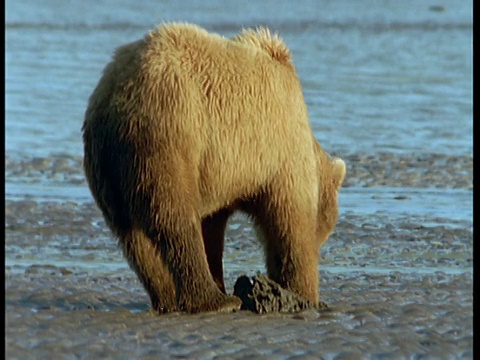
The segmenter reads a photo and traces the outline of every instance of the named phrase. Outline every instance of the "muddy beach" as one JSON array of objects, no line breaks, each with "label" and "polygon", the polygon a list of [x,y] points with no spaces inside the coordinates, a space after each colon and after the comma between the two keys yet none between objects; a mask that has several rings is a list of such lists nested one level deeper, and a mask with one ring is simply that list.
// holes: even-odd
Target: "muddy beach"
[{"label": "muddy beach", "polygon": [[[365,358],[472,358],[473,342],[473,243],[471,211],[471,197],[473,161],[471,157],[426,156],[381,154],[344,156],[350,170],[340,199],[341,215],[335,232],[321,250],[322,259],[319,265],[321,300],[330,305],[327,310],[309,310],[298,313],[257,315],[247,311],[231,314],[170,315],[159,316],[151,312],[148,298],[133,272],[129,269],[86,188],[79,158],[64,157],[6,160],[6,309],[6,353],[8,359],[39,358],[152,358],[296,358],[348,359]],[[224,262],[227,291],[232,292],[235,280],[241,275],[251,276],[264,272],[263,257],[250,222],[241,215],[236,215],[229,221]],[[444,198],[430,204],[431,213],[392,211],[393,207],[422,202],[422,195],[433,191],[436,198],[444,194]],[[49,179],[43,194],[30,195],[27,190]],[[450,198],[464,211],[455,218],[442,215],[456,208],[454,204],[446,205]],[[423,169],[417,178],[402,170],[405,166]],[[361,206],[371,212],[359,213],[356,195],[367,201]],[[419,181],[422,177],[429,176],[429,189]],[[381,173],[378,179],[370,175]],[[378,208],[374,204],[387,202]]]}]

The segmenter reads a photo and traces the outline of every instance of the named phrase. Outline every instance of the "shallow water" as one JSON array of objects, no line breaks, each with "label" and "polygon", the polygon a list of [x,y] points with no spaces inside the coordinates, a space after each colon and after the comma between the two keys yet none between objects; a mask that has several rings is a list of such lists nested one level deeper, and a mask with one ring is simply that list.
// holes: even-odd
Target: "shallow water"
[{"label": "shallow water", "polygon": [[[270,1],[244,3],[229,1],[145,1],[140,4],[127,1],[78,1],[6,1],[6,189],[5,224],[6,354],[8,358],[51,358],[63,354],[62,358],[200,358],[229,357],[354,359],[361,358],[473,358],[472,292],[473,288],[472,2],[442,1],[441,8],[429,1],[296,1],[294,5]],[[321,299],[331,306],[328,311],[258,316],[248,313],[156,316],[150,312],[147,296],[116,245],[88,191],[82,169],[81,125],[88,97],[116,46],[139,38],[161,20],[193,21],[225,36],[231,36],[243,26],[267,25],[278,31],[290,47],[301,80],[315,135],[326,150],[345,159],[348,171],[340,196],[340,219],[333,235],[320,251]],[[236,214],[229,222],[224,260],[226,284],[230,292],[238,275],[264,272],[263,256],[248,218]]]},{"label": "shallow water", "polygon": [[[49,0],[47,6],[31,0],[7,2],[6,35],[6,134],[6,153],[36,154],[45,156],[55,153],[81,154],[80,129],[88,97],[115,48],[142,36],[158,22],[171,20],[194,21],[225,36],[231,36],[244,26],[267,25],[281,34],[291,49],[304,90],[315,134],[328,151],[377,151],[470,154],[472,150],[472,7],[469,1],[442,1],[445,11],[430,11],[431,1],[399,2],[369,0],[336,2],[304,0],[295,2],[295,6],[279,5],[271,0],[248,5],[208,0],[201,3],[144,1],[141,6],[127,1],[107,2],[85,1],[66,5],[61,1]],[[112,12],[112,3],[117,11]]]}]

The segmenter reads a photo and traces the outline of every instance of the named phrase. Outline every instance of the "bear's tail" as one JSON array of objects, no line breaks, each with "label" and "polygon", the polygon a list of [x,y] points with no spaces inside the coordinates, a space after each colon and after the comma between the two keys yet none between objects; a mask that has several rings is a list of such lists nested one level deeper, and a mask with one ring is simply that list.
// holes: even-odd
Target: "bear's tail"
[{"label": "bear's tail", "polygon": [[257,27],[256,30],[252,29],[243,29],[241,33],[235,36],[232,40],[257,47],[265,51],[275,60],[284,64],[292,65],[290,51],[287,47],[282,38],[280,38],[276,32],[272,37],[269,29],[265,27]]}]

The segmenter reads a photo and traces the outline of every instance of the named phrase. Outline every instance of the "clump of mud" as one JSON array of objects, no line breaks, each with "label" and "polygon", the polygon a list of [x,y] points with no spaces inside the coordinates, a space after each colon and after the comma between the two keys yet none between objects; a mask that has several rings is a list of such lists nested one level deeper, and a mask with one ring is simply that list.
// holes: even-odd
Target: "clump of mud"
[{"label": "clump of mud", "polygon": [[314,308],[319,309],[325,309],[329,307],[325,303],[321,302],[314,307],[311,302],[292,292],[283,288],[277,283],[262,275],[257,275],[253,277],[251,282],[249,277],[243,275],[238,278],[234,286],[234,295],[238,297],[242,300],[241,310],[249,310],[261,314],[273,312],[292,313]]}]

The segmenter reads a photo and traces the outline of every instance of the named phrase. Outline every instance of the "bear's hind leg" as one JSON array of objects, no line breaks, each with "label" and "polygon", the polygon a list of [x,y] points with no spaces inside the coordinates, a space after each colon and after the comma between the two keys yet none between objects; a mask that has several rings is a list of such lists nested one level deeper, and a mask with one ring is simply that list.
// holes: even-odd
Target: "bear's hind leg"
[{"label": "bear's hind leg", "polygon": [[201,224],[199,220],[189,224],[185,221],[188,217],[177,216],[170,218],[178,220],[167,228],[156,231],[156,237],[164,260],[172,273],[176,287],[177,305],[179,310],[194,313],[208,311],[216,311],[227,312],[239,310],[241,305],[241,300],[234,296],[224,294],[214,281],[210,272],[203,242]]},{"label": "bear's hind leg", "polygon": [[222,209],[217,212],[206,217],[202,221],[202,234],[209,268],[215,282],[219,288],[224,293],[226,293],[225,289],[223,273],[223,260],[222,262],[223,255],[225,231],[228,219],[232,212],[226,209]]},{"label": "bear's hind leg", "polygon": [[160,313],[172,312],[177,310],[175,286],[172,275],[162,259],[159,249],[155,247],[151,239],[146,236],[142,230],[136,229],[132,229],[123,236],[120,236],[120,241],[125,257],[128,261],[130,266],[135,272],[150,297],[153,309]]},{"label": "bear's hind leg", "polygon": [[[184,156],[182,151],[166,153],[160,151],[158,155],[142,158],[138,157],[134,170],[142,181],[135,185],[136,191],[135,204],[131,205],[130,213],[135,217],[135,223],[141,227],[160,251],[162,259],[172,275],[175,286],[177,310],[192,313],[207,311],[233,311],[240,308],[241,300],[237,297],[224,294],[214,281],[208,263],[202,233],[202,226],[200,216],[198,215],[199,199],[195,169],[196,163],[189,156],[191,150],[189,145]],[[152,139],[153,143],[159,139]]]},{"label": "bear's hind leg", "polygon": [[[84,165],[88,182],[93,195],[109,227],[118,239],[122,251],[131,268],[136,274],[149,296],[154,310],[160,313],[177,311],[175,287],[172,274],[164,262],[159,249],[155,247],[151,239],[137,226],[132,225],[132,219],[128,210],[130,205],[124,201],[125,195],[129,193],[128,189],[125,189],[121,174],[129,173],[123,167],[133,163],[127,155],[122,156],[120,161],[115,157],[111,158],[109,154],[119,154],[119,149],[113,146],[109,147],[104,144],[100,146],[95,142],[94,129],[86,127],[84,135],[85,149]],[[116,144],[115,140],[110,143]]]}]

